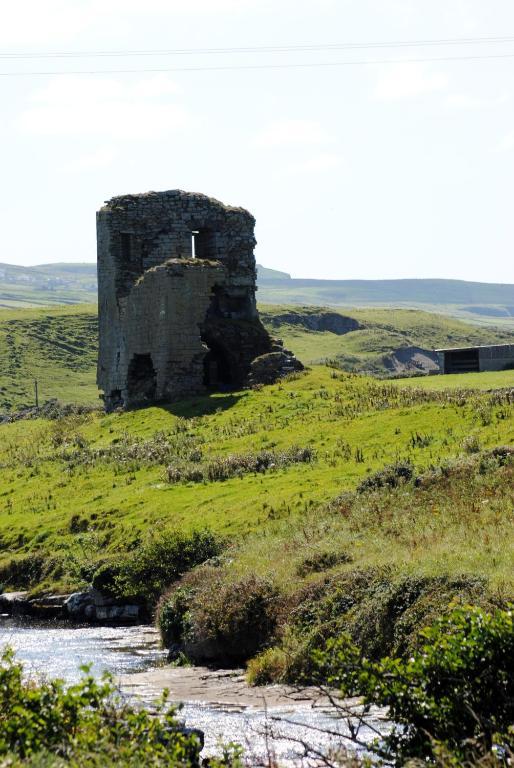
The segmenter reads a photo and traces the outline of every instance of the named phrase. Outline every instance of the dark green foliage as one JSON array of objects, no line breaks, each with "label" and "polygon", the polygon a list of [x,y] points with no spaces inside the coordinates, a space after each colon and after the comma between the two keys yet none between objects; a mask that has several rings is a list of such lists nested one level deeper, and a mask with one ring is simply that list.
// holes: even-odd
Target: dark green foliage
[{"label": "dark green foliage", "polygon": [[92,587],[108,597],[117,597],[119,592],[118,581],[124,572],[124,570],[127,566],[123,560],[116,563],[112,562],[108,562],[101,564],[94,573],[92,579]]},{"label": "dark green foliage", "polygon": [[118,595],[126,597],[141,597],[153,605],[165,590],[183,574],[198,565],[220,554],[222,547],[220,539],[207,529],[189,534],[178,531],[167,531],[153,537],[133,551],[124,562],[116,579]]},{"label": "dark green foliage", "polygon": [[213,662],[230,665],[241,664],[258,652],[270,641],[276,628],[280,604],[278,593],[270,581],[253,575],[234,581],[225,582],[221,569],[200,569],[198,573],[184,580],[183,585],[172,591],[161,601],[158,611],[158,623],[164,644],[175,650],[183,650],[191,660],[199,662]]},{"label": "dark green foliage", "polygon": [[331,551],[321,551],[308,556],[299,563],[296,569],[296,574],[303,578],[311,573],[319,573],[330,569],[340,564],[352,563],[353,559],[351,555],[345,552]]},{"label": "dark green foliage", "polygon": [[0,566],[0,583],[6,586],[10,589],[28,589],[41,581],[49,570],[49,561],[42,555],[35,553],[27,556],[15,558]]},{"label": "dark green foliage", "polygon": [[[454,601],[492,606],[485,582],[481,579],[465,576],[460,578],[411,576],[402,575],[389,568],[351,571],[329,577],[301,589],[293,598],[293,606],[280,632],[282,640],[279,647],[284,655],[280,671],[280,681],[309,683],[316,677],[312,664],[313,654],[322,649],[334,638],[343,634],[348,635],[359,650],[368,657],[376,660],[388,654],[410,654],[420,646],[419,633],[420,629],[447,612]],[[264,672],[259,663],[259,676],[264,677]],[[276,657],[270,657],[272,664],[276,665]]]},{"label": "dark green foliage", "polygon": [[191,590],[182,587],[178,587],[168,594],[163,597],[158,606],[157,620],[162,642],[164,646],[174,653],[181,650],[191,630],[191,619],[189,609],[189,605],[192,598]]},{"label": "dark green foliage", "polygon": [[414,468],[412,464],[404,461],[387,466],[366,478],[358,485],[357,490],[360,493],[380,489],[385,487],[394,488],[413,479],[414,475]]},{"label": "dark green foliage", "polygon": [[19,760],[29,759],[33,764],[99,768],[110,766],[125,768],[140,766],[196,766],[198,762],[200,744],[196,736],[181,734],[175,716],[175,710],[162,703],[158,717],[141,708],[135,709],[125,704],[116,696],[114,687],[107,676],[98,682],[84,670],[84,677],[78,684],[67,687],[60,681],[25,682],[22,667],[14,661],[12,653],[8,649],[0,656],[0,760],[3,765],[17,765]]},{"label": "dark green foliage", "polygon": [[346,637],[331,643],[328,652],[316,654],[316,663],[324,676],[330,667],[329,683],[337,685],[344,695],[362,694],[367,705],[374,704],[388,707],[391,719],[397,726],[379,749],[382,756],[400,766],[409,758],[431,759],[439,753],[449,754],[457,766],[492,754],[494,747],[510,750],[514,748],[514,620],[512,611],[495,610],[492,614],[473,607],[458,607],[422,632],[423,646],[407,659],[385,658],[377,663],[363,657]]},{"label": "dark green foliage", "polygon": [[78,514],[74,514],[70,519],[69,525],[69,529],[70,533],[82,533],[87,531],[90,523],[90,519],[82,517]]}]

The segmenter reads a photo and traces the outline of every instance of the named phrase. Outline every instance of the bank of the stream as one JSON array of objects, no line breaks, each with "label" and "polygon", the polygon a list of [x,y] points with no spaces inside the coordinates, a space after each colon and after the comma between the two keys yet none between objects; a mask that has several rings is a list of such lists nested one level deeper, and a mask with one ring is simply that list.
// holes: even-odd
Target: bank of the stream
[{"label": "bank of the stream", "polygon": [[[236,743],[241,745],[252,764],[263,764],[271,751],[283,766],[299,764],[303,749],[299,741],[305,740],[315,749],[328,754],[331,749],[346,742],[349,726],[335,716],[329,701],[316,690],[282,686],[253,689],[245,682],[243,670],[217,670],[173,667],[166,663],[166,653],[161,649],[157,632],[149,626],[134,625],[130,627],[84,626],[4,616],[0,618],[0,645],[9,644],[25,667],[26,674],[34,678],[62,678],[69,684],[76,683],[82,676],[81,665],[88,664],[97,678],[105,671],[112,673],[124,697],[152,708],[165,690],[169,690],[170,701],[182,705],[178,716],[185,726],[202,730],[205,736],[205,746],[201,756],[220,755],[223,744]],[[384,711],[375,710],[362,736],[373,739],[373,728],[389,729]]]}]

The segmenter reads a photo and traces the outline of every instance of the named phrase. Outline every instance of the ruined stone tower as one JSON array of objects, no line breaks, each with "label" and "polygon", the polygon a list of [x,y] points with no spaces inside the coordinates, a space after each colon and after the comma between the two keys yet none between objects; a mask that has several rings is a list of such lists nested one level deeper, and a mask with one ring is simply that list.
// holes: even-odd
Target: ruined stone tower
[{"label": "ruined stone tower", "polygon": [[106,409],[182,397],[212,389],[227,389],[244,385],[254,358],[273,351],[272,341],[258,318],[255,299],[256,285],[254,219],[245,209],[226,206],[204,195],[173,191],[112,197],[97,214],[99,301],[99,336],[98,385],[104,391]]}]

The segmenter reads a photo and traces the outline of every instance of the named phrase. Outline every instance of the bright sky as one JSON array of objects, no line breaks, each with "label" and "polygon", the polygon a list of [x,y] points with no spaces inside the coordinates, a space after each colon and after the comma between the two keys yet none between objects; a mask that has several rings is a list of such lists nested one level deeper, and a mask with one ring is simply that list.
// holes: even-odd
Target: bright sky
[{"label": "bright sky", "polygon": [[[227,203],[246,206],[257,218],[258,262],[300,277],[353,278],[441,277],[514,283],[513,189],[514,175],[514,3],[510,0],[97,0],[2,0],[0,33],[1,117],[0,261],[27,265],[55,261],[93,261],[95,257],[95,211],[105,199],[117,194],[176,188],[204,192]],[[511,42],[304,51],[67,58],[7,58],[7,54],[303,46],[495,37],[513,35]],[[6,73],[109,70],[139,70],[133,73],[2,76]],[[338,66],[263,68],[270,64],[313,64],[350,61],[362,63]],[[194,71],[145,72],[189,67],[208,68]],[[258,69],[211,69],[259,65]]]}]

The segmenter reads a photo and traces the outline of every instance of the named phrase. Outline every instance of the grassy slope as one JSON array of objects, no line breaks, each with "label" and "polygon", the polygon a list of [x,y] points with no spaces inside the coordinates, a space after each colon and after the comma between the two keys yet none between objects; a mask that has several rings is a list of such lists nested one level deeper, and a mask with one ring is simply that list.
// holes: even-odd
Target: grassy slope
[{"label": "grassy slope", "polygon": [[[468,434],[476,435],[483,446],[514,443],[513,405],[495,405],[488,395],[463,394],[453,398],[404,389],[360,377],[338,374],[321,366],[298,379],[256,391],[197,398],[168,409],[156,407],[120,415],[76,417],[61,422],[25,421],[0,425],[0,560],[37,551],[66,556],[80,548],[81,556],[94,557],[128,546],[146,532],[162,526],[189,529],[206,525],[227,535],[280,531],[285,524],[299,533],[308,512],[347,489],[352,489],[366,473],[401,458],[410,458],[417,466],[426,467],[459,453]],[[318,456],[312,464],[297,465],[265,475],[249,475],[224,482],[165,484],[163,466],[128,459],[115,461],[91,458],[88,451],[120,440],[150,439],[158,431],[163,431],[202,451],[204,458],[267,448],[278,450],[296,444],[313,448]],[[484,529],[477,526],[460,546],[464,560],[469,563],[472,550],[476,569],[491,570],[491,562],[483,545]],[[382,549],[371,526],[368,535],[364,528],[357,537],[356,551],[369,560],[372,550],[387,558],[396,556],[394,546]],[[494,558],[494,572],[505,574],[512,556],[508,517],[501,523],[502,544]],[[89,523],[90,539],[71,533],[70,520],[75,514]],[[414,547],[419,561],[430,556],[429,545]],[[457,549],[447,566],[458,569],[463,565]]]},{"label": "grassy slope", "polygon": [[[98,394],[95,383],[96,371],[96,305],[78,305],[44,309],[0,310],[0,411],[34,404],[34,378],[38,380],[41,401],[54,397],[69,402],[98,403]],[[443,316],[408,310],[353,310],[349,313],[367,328],[341,336],[327,332],[313,332],[297,326],[283,324],[276,328],[271,322],[274,317],[288,309],[283,307],[263,306],[261,315],[273,334],[281,337],[305,364],[335,357],[345,362],[352,358],[355,365],[366,368],[382,354],[401,346],[414,344],[426,347],[504,341],[513,338],[501,332],[474,327]],[[490,386],[508,385],[511,376],[507,374]],[[439,379],[423,386],[441,387],[443,379]],[[474,384],[489,387],[484,377]],[[465,379],[460,379],[455,384],[463,387]]]},{"label": "grassy slope", "polygon": [[509,370],[505,371],[480,373],[440,375],[425,377],[413,377],[395,380],[397,384],[402,387],[408,387],[421,388],[425,390],[440,391],[447,389],[468,389],[485,390],[507,388],[514,388],[514,370]]},{"label": "grassy slope", "polygon": [[34,379],[38,379],[40,402],[54,397],[69,402],[98,403],[98,392],[95,384],[97,337],[96,306],[61,307],[53,309],[21,309],[0,311],[0,410],[34,404]]},{"label": "grassy slope", "polygon": [[[446,316],[417,310],[397,309],[348,309],[340,312],[359,321],[364,328],[341,336],[328,332],[309,331],[296,325],[284,324],[274,330],[297,355],[301,359],[308,363],[333,358],[344,360],[355,358],[363,364],[400,347],[419,346],[427,349],[472,344],[510,343],[514,341],[514,333],[492,328],[479,328]],[[263,320],[273,330],[273,317],[287,311],[312,312],[314,308],[284,307],[273,305],[264,305],[260,307]]]},{"label": "grassy slope", "polygon": [[396,307],[411,308],[450,315],[469,322],[480,324],[499,324],[507,328],[514,328],[514,290],[512,285],[491,284],[449,280],[323,281],[293,279],[289,280],[262,280],[259,284],[259,299],[265,303],[308,305],[329,305],[333,307]]}]

